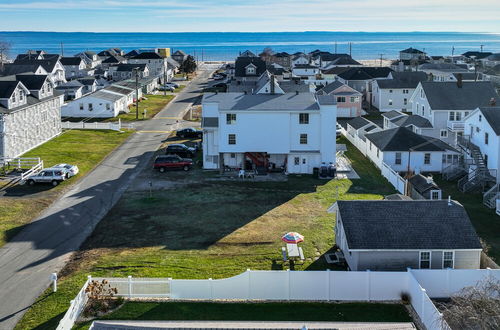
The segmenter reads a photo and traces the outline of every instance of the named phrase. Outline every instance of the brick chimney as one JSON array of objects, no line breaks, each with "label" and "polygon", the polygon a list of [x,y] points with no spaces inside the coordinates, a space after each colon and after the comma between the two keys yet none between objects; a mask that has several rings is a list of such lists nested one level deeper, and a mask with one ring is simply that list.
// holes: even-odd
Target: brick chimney
[{"label": "brick chimney", "polygon": [[496,106],[496,100],[493,96],[490,100],[490,103],[489,101],[490,106]]},{"label": "brick chimney", "polygon": [[270,78],[270,92],[273,96],[275,93],[275,77],[273,73]]},{"label": "brick chimney", "polygon": [[458,88],[462,88],[463,86],[463,75],[460,73],[458,73],[457,76],[457,86]]}]

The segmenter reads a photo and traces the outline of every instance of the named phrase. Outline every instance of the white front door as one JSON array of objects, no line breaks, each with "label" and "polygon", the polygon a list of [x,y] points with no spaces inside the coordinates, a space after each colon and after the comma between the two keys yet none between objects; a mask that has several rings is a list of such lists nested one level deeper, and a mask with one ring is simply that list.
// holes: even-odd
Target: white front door
[{"label": "white front door", "polygon": [[300,167],[300,172],[303,173],[309,173],[309,167],[308,160],[306,156],[301,156]]}]

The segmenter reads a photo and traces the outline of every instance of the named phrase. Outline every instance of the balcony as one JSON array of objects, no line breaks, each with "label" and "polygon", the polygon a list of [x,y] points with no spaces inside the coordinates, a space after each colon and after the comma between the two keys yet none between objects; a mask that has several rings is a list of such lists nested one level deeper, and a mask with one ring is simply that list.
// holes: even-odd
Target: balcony
[{"label": "balcony", "polygon": [[447,124],[447,128],[452,131],[455,132],[464,132],[465,124],[463,121],[448,121]]}]

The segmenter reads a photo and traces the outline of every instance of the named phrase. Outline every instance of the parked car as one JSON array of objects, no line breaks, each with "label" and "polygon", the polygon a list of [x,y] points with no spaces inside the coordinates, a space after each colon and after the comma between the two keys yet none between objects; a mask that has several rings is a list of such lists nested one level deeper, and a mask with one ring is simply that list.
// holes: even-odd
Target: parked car
[{"label": "parked car", "polygon": [[37,183],[49,183],[55,186],[67,179],[69,174],[65,168],[47,168],[35,174],[30,176],[26,179],[26,183],[31,186]]},{"label": "parked car", "polygon": [[181,144],[172,144],[167,147],[166,152],[167,155],[172,154],[179,155],[177,156],[183,157],[187,157],[191,158],[195,156],[196,152],[196,148],[185,146],[187,145]]},{"label": "parked car", "polygon": [[341,128],[340,124],[337,123],[336,126],[336,136],[337,138],[341,136]]},{"label": "parked car", "polygon": [[167,82],[163,85],[167,86],[171,86],[175,88],[179,88],[180,86],[180,85],[174,82]]},{"label": "parked car", "polygon": [[214,80],[222,80],[226,78],[222,75],[220,74],[215,74],[213,77]]},{"label": "parked car", "polygon": [[154,162],[153,169],[157,169],[162,173],[167,170],[174,169],[181,169],[187,171],[192,168],[193,163],[192,159],[187,158],[183,158],[177,155],[161,155],[156,158]]},{"label": "parked car", "polygon": [[160,91],[167,91],[174,92],[175,88],[171,86],[165,85],[161,85],[163,86],[159,86],[158,89]]},{"label": "parked car", "polygon": [[72,177],[78,174],[79,170],[78,166],[76,165],[66,164],[62,163],[64,164],[59,164],[52,167],[55,168],[63,168],[67,170],[68,178]]},{"label": "parked car", "polygon": [[176,132],[176,136],[182,138],[202,138],[203,134],[203,132],[194,128],[190,127],[188,128],[186,128],[179,130]]},{"label": "parked car", "polygon": [[225,83],[218,83],[213,85],[212,86],[212,87],[217,88],[223,88],[223,89],[227,88],[227,84]]}]

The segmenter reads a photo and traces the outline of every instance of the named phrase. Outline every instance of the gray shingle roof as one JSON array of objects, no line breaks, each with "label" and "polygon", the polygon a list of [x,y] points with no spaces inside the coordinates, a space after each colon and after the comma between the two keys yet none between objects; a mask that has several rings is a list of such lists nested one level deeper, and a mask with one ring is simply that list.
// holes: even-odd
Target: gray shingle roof
[{"label": "gray shingle roof", "polygon": [[382,113],[382,116],[391,120],[391,119],[402,116],[406,116],[406,115],[400,112],[395,110],[393,110],[386,112]]},{"label": "gray shingle roof", "polygon": [[424,91],[432,110],[473,110],[479,107],[489,105],[492,98],[494,98],[499,102],[499,97],[490,81],[478,82],[463,82],[461,89],[456,82],[426,82],[421,82]]},{"label": "gray shingle roof", "polygon": [[421,71],[415,72],[393,72],[392,75],[393,79],[378,79],[377,82],[378,86],[382,89],[394,88],[395,89],[409,88],[413,89],[417,87],[419,82],[423,81],[427,81],[428,78],[426,73]]},{"label": "gray shingle roof", "polygon": [[11,63],[9,64],[5,64],[3,70],[1,74],[6,76],[29,72],[36,72],[41,65],[39,64],[22,64],[24,65]]},{"label": "gray shingle roof", "polygon": [[399,52],[404,53],[421,54],[426,54],[422,51],[411,47],[406,49],[405,49]]},{"label": "gray shingle roof", "polygon": [[463,206],[454,201],[449,206],[446,200],[428,200],[396,201],[390,200],[374,201],[364,200],[362,201],[338,201],[337,205],[340,213],[349,249],[359,249],[376,250],[393,249],[399,250],[412,249],[482,249],[481,245],[478,237]]},{"label": "gray shingle roof", "polygon": [[421,174],[418,174],[413,176],[408,180],[409,182],[416,191],[423,195],[424,194],[430,190],[439,190],[439,188],[432,180],[429,182],[426,177]]},{"label": "gray shingle roof", "polygon": [[16,79],[22,82],[24,86],[30,90],[40,90],[48,78],[48,76],[46,75],[41,75],[29,74],[23,73],[25,74],[20,74],[16,75]]},{"label": "gray shingle roof", "polygon": [[415,127],[424,128],[431,128],[433,127],[429,120],[421,116],[417,115],[410,115],[402,117],[391,120],[391,122],[398,126],[402,127],[406,127],[410,125],[414,125]]},{"label": "gray shingle roof", "polygon": [[400,152],[412,150],[413,151],[443,151],[450,150],[455,151],[455,149],[440,140],[426,136],[416,134],[408,128],[402,127],[395,128],[367,134],[365,135],[367,139],[373,143],[376,147],[382,151],[400,151]]},{"label": "gray shingle roof", "polygon": [[67,66],[71,65],[76,66],[81,64],[82,60],[80,57],[61,57],[60,61],[63,66]]},{"label": "gray shingle roof", "polygon": [[162,59],[162,57],[158,54],[154,52],[143,52],[133,57],[132,59]]},{"label": "gray shingle roof", "polygon": [[425,63],[419,66],[420,71],[421,70],[436,70],[446,72],[468,72],[467,70],[462,67],[449,63]]},{"label": "gray shingle roof", "polygon": [[219,103],[219,110],[281,110],[285,111],[290,110],[294,110],[315,111],[320,109],[313,93],[299,93],[298,95],[294,93],[289,93],[277,95],[262,94],[252,95],[254,94],[232,93],[220,93],[216,94],[212,93],[205,93],[203,99],[203,103]]},{"label": "gray shingle roof", "polygon": [[9,81],[11,80],[4,81],[0,80],[0,98],[10,98],[15,90],[17,86],[20,83],[17,81]]},{"label": "gray shingle roof", "polygon": [[321,93],[328,94],[329,94],[335,90],[345,85],[341,82],[337,80],[328,84],[324,87],[321,90],[320,88]]},{"label": "gray shingle roof", "polygon": [[372,122],[362,117],[357,117],[353,119],[348,121],[347,123],[353,128],[357,130],[358,129],[371,123]]},{"label": "gray shingle roof", "polygon": [[490,125],[498,137],[499,135],[500,137],[500,106],[495,106],[497,107],[481,107],[480,110],[483,115]]},{"label": "gray shingle roof", "polygon": [[125,96],[116,94],[106,92],[103,90],[99,90],[101,91],[98,91],[89,95],[89,96],[103,99],[112,101],[116,101],[121,99]]}]

